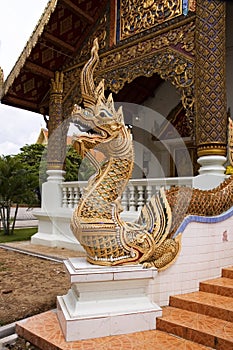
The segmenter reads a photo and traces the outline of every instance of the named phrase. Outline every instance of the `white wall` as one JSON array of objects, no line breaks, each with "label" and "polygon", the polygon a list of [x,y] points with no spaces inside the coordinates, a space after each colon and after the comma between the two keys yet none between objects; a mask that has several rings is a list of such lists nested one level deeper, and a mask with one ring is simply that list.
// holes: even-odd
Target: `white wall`
[{"label": "white wall", "polygon": [[[231,209],[231,216],[227,218],[228,214],[209,219],[210,222],[200,222],[206,219],[199,217],[199,221],[192,221],[186,226],[182,234],[181,242],[182,246],[181,251],[175,263],[163,271],[160,271],[155,281],[153,300],[160,306],[168,305],[169,301],[169,296],[197,291],[199,288],[199,282],[214,278],[220,277],[222,268],[233,266],[233,209]],[[222,217],[226,219],[222,221],[218,220]]]}]

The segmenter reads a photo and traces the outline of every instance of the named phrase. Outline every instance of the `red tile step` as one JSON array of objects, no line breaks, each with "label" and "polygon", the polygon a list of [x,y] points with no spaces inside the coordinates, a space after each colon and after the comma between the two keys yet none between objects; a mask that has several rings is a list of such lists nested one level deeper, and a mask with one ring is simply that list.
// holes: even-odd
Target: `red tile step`
[{"label": "red tile step", "polygon": [[197,343],[202,344],[213,349],[222,350],[233,350],[233,323],[223,320],[194,312],[168,306],[163,309],[163,316],[157,319],[156,324],[157,329]]},{"label": "red tile step", "polygon": [[233,279],[233,267],[228,267],[230,268],[223,268],[222,271],[222,277],[230,278]]},{"label": "red tile step", "polygon": [[179,308],[217,318],[225,320],[229,322],[233,322],[233,298],[227,297],[221,295],[199,291],[198,292],[194,292],[181,295],[173,296],[170,297],[170,301],[169,305],[173,307]]},{"label": "red tile step", "polygon": [[193,344],[202,344],[212,349],[223,350],[233,350],[233,267],[222,269],[222,277],[217,278],[205,281],[200,283],[198,292],[188,293],[181,295],[171,296],[169,306],[164,308],[162,317],[157,319],[156,324],[157,331],[159,330],[193,342]]},{"label": "red tile step", "polygon": [[204,292],[217,294],[228,297],[233,297],[233,279],[231,278],[222,277],[218,278],[205,281],[200,283],[199,288],[199,290]]},{"label": "red tile step", "polygon": [[154,330],[134,333],[122,335],[118,335],[101,338],[83,340],[71,342],[66,342],[63,335],[55,312],[50,311],[33,316],[32,317],[17,323],[16,328],[17,334],[27,340],[41,350],[133,350],[137,349],[152,350],[207,350],[210,348],[179,337],[158,330]]},{"label": "red tile step", "polygon": [[200,283],[200,291],[170,297],[170,306],[163,308],[163,316],[156,319],[156,330],[125,335],[79,341],[67,343],[64,339],[56,316],[54,312],[49,312],[32,317],[25,322],[19,322],[17,325],[17,333],[41,349],[58,350],[91,349],[122,350],[133,350],[137,348],[151,350],[205,350],[209,349],[224,350],[233,350],[233,267],[222,269],[222,277],[206,281]]}]

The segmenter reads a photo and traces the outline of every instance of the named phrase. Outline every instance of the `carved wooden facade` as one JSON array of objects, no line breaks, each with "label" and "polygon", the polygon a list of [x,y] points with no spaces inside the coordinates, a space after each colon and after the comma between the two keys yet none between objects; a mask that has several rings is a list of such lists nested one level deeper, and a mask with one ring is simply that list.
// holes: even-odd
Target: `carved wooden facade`
[{"label": "carved wooden facade", "polygon": [[[78,77],[80,76],[81,68],[89,55],[94,38],[97,36],[100,44],[100,58],[101,60],[97,75],[105,78],[106,86],[112,91],[116,93],[123,88],[125,83],[129,83],[139,76],[151,76],[157,72],[163,79],[170,80],[173,85],[180,91],[182,102],[190,118],[193,119],[194,115],[193,107],[194,105],[194,62],[195,54],[194,50],[195,34],[195,13],[190,10],[195,8],[193,0],[186,9],[190,14],[184,17],[182,6],[182,1],[148,1],[144,2],[140,1],[131,1],[132,5],[127,1],[118,1],[118,7],[113,17],[108,13],[104,14],[97,29],[93,33],[72,64],[64,70],[65,77],[64,96],[65,109],[69,111],[73,104],[80,99],[79,82]],[[109,26],[113,32],[109,36]],[[107,21],[109,16],[113,23]],[[135,19],[135,11],[137,11],[137,19]]]},{"label": "carved wooden facade", "polygon": [[[193,145],[196,145],[199,156],[213,154],[226,155],[226,132],[227,128],[225,74],[225,2],[217,0],[162,0],[152,1],[129,0],[89,1],[51,0],[35,31],[29,44],[30,50],[26,48],[9,77],[4,84],[2,98],[3,103],[14,105],[44,114],[49,114],[49,133],[69,116],[74,104],[80,102],[80,71],[89,57],[94,38],[98,38],[100,49],[100,63],[96,76],[97,81],[104,78],[106,87],[116,94],[123,90],[124,86],[131,83],[138,77],[150,77],[156,74],[163,79],[171,82],[179,92],[191,132]],[[63,90],[60,96],[60,108],[52,88],[50,91],[50,81],[57,70],[63,73]],[[50,167],[62,168],[64,154],[51,146],[50,157]],[[64,144],[65,148],[65,137],[61,136]]]}]

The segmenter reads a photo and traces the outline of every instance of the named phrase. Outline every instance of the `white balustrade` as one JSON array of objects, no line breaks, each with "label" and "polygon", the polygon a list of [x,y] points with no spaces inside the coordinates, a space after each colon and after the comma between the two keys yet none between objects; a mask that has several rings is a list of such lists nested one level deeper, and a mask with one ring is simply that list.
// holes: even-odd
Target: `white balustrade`
[{"label": "white balustrade", "polygon": [[136,188],[131,184],[129,184],[129,194],[130,192],[129,199],[129,211],[134,212],[132,211],[136,211],[136,199],[137,201],[136,195],[137,193],[135,191]]},{"label": "white balustrade", "polygon": [[[171,178],[163,178],[141,179],[132,179],[130,180],[126,189],[123,194],[121,203],[124,211],[140,211],[144,204],[148,202],[152,196],[158,192],[161,187],[168,189],[172,186],[192,187],[193,177],[181,177],[179,178],[173,177]],[[82,195],[84,189],[87,185],[87,181],[80,181],[76,182],[64,182],[60,184],[62,192],[62,208],[75,208],[79,201]]]},{"label": "white balustrade", "polygon": [[81,181],[77,182],[65,182],[61,183],[62,197],[62,207],[65,208],[75,208],[78,203],[81,197],[83,190],[87,185],[87,181]]},{"label": "white balustrade", "polygon": [[145,203],[144,188],[144,186],[140,185],[138,187],[138,191],[137,206],[137,210],[140,211],[141,211],[141,210],[143,207]]},{"label": "white balustrade", "polygon": [[128,199],[129,193],[128,186],[123,193],[122,195],[121,202],[122,207],[124,211],[128,211],[129,207],[128,209],[128,203],[129,203]]}]

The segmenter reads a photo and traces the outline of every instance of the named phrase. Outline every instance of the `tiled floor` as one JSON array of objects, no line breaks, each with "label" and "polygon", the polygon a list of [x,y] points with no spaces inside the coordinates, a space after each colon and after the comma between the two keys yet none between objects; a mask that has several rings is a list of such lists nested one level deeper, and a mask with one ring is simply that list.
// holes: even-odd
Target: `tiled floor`
[{"label": "tiled floor", "polygon": [[43,350],[137,350],[203,350],[207,350],[206,346],[199,345],[184,339],[180,339],[176,337],[157,330],[143,332],[139,332],[131,334],[115,336],[72,342],[66,342],[61,331],[55,312],[50,311],[30,318],[25,321],[22,321],[17,324],[17,333]]}]

